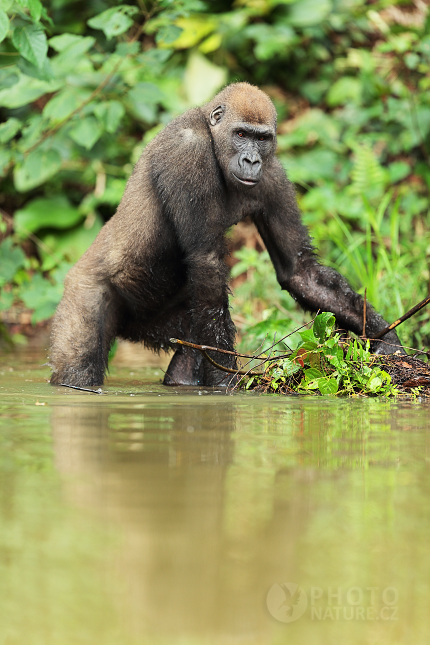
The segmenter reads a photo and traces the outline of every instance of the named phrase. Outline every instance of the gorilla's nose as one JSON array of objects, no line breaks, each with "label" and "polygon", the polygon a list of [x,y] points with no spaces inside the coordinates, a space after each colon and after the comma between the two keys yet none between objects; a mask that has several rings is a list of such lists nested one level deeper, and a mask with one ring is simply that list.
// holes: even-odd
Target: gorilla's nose
[{"label": "gorilla's nose", "polygon": [[261,164],[261,160],[258,154],[252,153],[254,154],[249,154],[245,155],[242,159],[244,166],[253,167],[258,164],[259,165]]},{"label": "gorilla's nose", "polygon": [[256,175],[260,172],[261,166],[261,159],[259,155],[253,152],[243,154],[241,161],[241,165],[244,172],[248,175],[252,176]]}]

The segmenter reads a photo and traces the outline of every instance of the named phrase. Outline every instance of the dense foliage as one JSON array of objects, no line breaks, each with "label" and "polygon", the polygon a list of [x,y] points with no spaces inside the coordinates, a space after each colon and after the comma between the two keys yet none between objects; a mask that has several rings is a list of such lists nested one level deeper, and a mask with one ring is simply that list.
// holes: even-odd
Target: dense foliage
[{"label": "dense foliage", "polygon": [[308,328],[297,332],[300,338],[296,350],[283,354],[260,357],[260,364],[264,365],[264,371],[243,379],[246,389],[257,388],[266,392],[272,392],[333,395],[371,395],[375,394],[388,396],[398,394],[398,388],[392,383],[390,374],[383,367],[384,358],[370,353],[370,344],[367,340],[365,345],[355,339],[342,339],[340,334],[335,332],[335,317],[329,312],[323,312],[315,317],[312,325]]},{"label": "dense foliage", "polygon": [[[427,294],[429,281],[427,226],[430,182],[430,20],[427,4],[421,0],[397,2],[382,0],[213,0],[140,0],[126,5],[102,0],[18,0],[0,0],[0,168],[2,176],[0,238],[0,314],[4,319],[21,304],[32,310],[33,323],[50,318],[60,297],[63,277],[71,263],[77,260],[115,210],[133,166],[145,144],[170,120],[190,106],[205,102],[226,82],[245,79],[265,89],[275,102],[279,116],[279,157],[299,190],[299,202],[324,262],[336,267],[373,303],[390,322]],[[237,252],[234,316],[250,342],[260,341],[280,328],[295,328],[303,318],[292,299],[279,289],[266,252],[259,254],[252,245]],[[430,324],[425,310],[400,328],[403,342],[420,347],[430,341]]]}]

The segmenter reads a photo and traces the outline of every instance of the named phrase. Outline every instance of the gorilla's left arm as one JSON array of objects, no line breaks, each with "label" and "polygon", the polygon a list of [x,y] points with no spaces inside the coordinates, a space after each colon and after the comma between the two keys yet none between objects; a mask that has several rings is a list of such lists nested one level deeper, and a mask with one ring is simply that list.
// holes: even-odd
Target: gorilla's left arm
[{"label": "gorilla's left arm", "polygon": [[[254,216],[255,223],[267,248],[275,268],[278,281],[283,289],[288,290],[304,309],[312,311],[330,311],[335,315],[338,327],[351,331],[358,335],[362,335],[363,319],[363,298],[352,290],[346,279],[333,269],[319,264],[316,257],[316,253],[306,228],[303,224],[296,201],[294,188],[287,178],[279,163],[275,161],[272,175],[265,190],[264,209]],[[398,350],[405,354],[395,331],[387,333],[382,341],[375,341],[372,346],[372,350],[381,354],[393,353]],[[389,324],[368,304],[366,312],[366,336],[371,338]]]}]

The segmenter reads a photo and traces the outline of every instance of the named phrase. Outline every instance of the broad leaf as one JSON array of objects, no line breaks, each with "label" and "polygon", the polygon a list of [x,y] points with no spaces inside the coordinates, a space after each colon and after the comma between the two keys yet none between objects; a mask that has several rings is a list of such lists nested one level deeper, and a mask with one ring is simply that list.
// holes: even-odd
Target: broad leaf
[{"label": "broad leaf", "polygon": [[344,76],[334,83],[331,87],[327,95],[327,102],[329,106],[335,106],[344,104],[351,101],[358,104],[360,103],[363,90],[363,85],[361,80],[354,77]]},{"label": "broad leaf", "polygon": [[313,329],[306,329],[304,330],[299,332],[300,337],[301,337],[304,342],[314,343],[316,347],[318,343],[318,338],[314,335]]},{"label": "broad leaf", "polygon": [[287,19],[288,23],[296,27],[305,27],[315,25],[319,25],[329,14],[332,8],[332,4],[331,0],[301,0],[289,6],[289,11]]},{"label": "broad leaf", "polygon": [[32,322],[35,323],[48,318],[52,316],[62,296],[63,288],[61,284],[53,284],[48,280],[44,278],[41,274],[35,274],[29,284],[21,288],[20,296],[24,303],[27,307],[34,310],[32,317]]},{"label": "broad leaf", "polygon": [[36,100],[45,94],[56,91],[61,87],[62,82],[57,80],[51,81],[40,80],[36,78],[30,78],[22,74],[17,81],[10,87],[0,90],[0,107],[4,107],[13,109],[24,106]]},{"label": "broad leaf", "polygon": [[42,12],[43,7],[40,1],[41,0],[28,0],[28,7],[30,11],[31,17],[32,17],[34,21],[38,22],[41,18]]},{"label": "broad leaf", "polygon": [[0,142],[5,143],[14,137],[21,127],[22,123],[18,119],[11,117],[13,118],[9,118],[4,124],[0,125]]},{"label": "broad leaf", "polygon": [[227,81],[227,69],[215,65],[198,52],[194,51],[189,57],[184,78],[184,85],[188,100],[191,105],[200,105],[210,99]]},{"label": "broad leaf", "polygon": [[108,9],[87,21],[87,23],[91,28],[103,31],[108,39],[126,32],[133,24],[133,20],[129,16],[138,13],[138,8],[127,5],[120,5]]},{"label": "broad leaf", "polygon": [[119,124],[125,113],[125,110],[122,104],[118,101],[109,101],[98,104],[94,109],[94,113],[104,126],[107,132],[114,133],[118,128]]},{"label": "broad leaf", "polygon": [[57,265],[59,258],[64,258],[71,262],[76,262],[93,242],[104,224],[101,218],[98,214],[94,219],[91,226],[87,227],[85,223],[78,227],[61,233],[41,235],[42,240],[53,252],[50,254],[43,249],[39,250],[43,261],[42,269],[46,271],[51,269]]},{"label": "broad leaf", "polygon": [[84,37],[73,34],[67,33],[63,33],[63,34],[50,38],[48,42],[50,46],[58,52],[60,52],[64,50],[70,46],[81,41]]},{"label": "broad leaf", "polygon": [[19,268],[24,267],[25,255],[21,248],[17,246],[13,246],[12,237],[8,237],[0,243],[0,265],[1,269],[0,276],[0,287],[12,280]]},{"label": "broad leaf", "polygon": [[0,291],[0,311],[4,311],[8,310],[12,306],[14,299],[14,295],[12,291]]},{"label": "broad leaf", "polygon": [[320,378],[318,381],[318,388],[322,394],[335,394],[338,390],[338,381],[334,378]]},{"label": "broad leaf", "polygon": [[12,159],[12,153],[10,149],[4,146],[0,147],[0,177],[4,175],[5,174],[5,170],[8,166],[10,162]]},{"label": "broad leaf", "polygon": [[311,381],[320,378],[324,376],[323,372],[322,371],[316,368],[310,368],[306,370],[305,370],[304,374],[307,381]]},{"label": "broad leaf", "polygon": [[335,324],[335,319],[334,315],[330,312],[324,312],[315,317],[313,327],[313,331],[322,344],[324,342],[327,336],[329,336],[333,329]]},{"label": "broad leaf", "polygon": [[29,232],[35,232],[42,228],[46,228],[67,229],[74,226],[82,220],[82,216],[77,209],[70,204],[66,197],[60,195],[52,198],[37,198],[27,203],[25,207],[16,211],[14,218],[15,229],[17,233],[23,236],[28,235]]},{"label": "broad leaf", "polygon": [[47,40],[44,31],[35,25],[28,25],[21,27],[16,27],[13,32],[12,37],[12,42],[22,56],[37,67],[41,67],[45,61],[48,48]]},{"label": "broad leaf", "polygon": [[14,176],[14,184],[16,189],[20,192],[25,192],[40,185],[56,174],[60,170],[62,161],[58,151],[53,149],[43,150],[36,148],[25,158],[23,163],[15,167]]},{"label": "broad leaf", "polygon": [[77,123],[70,132],[70,136],[77,144],[82,146],[88,150],[90,150],[103,133],[103,127],[99,121],[94,117],[90,116],[78,121]]},{"label": "broad leaf", "polygon": [[9,20],[7,14],[2,10],[0,10],[0,43],[4,40],[7,35],[9,28]]},{"label": "broad leaf", "polygon": [[46,105],[43,111],[43,115],[55,123],[63,120],[70,116],[88,97],[90,93],[89,92],[66,87],[66,88],[51,99]]}]

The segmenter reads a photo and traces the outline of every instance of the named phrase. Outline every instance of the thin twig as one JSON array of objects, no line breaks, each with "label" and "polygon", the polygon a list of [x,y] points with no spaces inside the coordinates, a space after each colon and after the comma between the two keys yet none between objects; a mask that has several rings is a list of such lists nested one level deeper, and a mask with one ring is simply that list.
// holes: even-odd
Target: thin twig
[{"label": "thin twig", "polygon": [[365,338],[366,336],[366,320],[367,300],[367,287],[365,287],[364,294],[363,316],[363,322],[362,337]]},{"label": "thin twig", "polygon": [[205,345],[201,345],[173,338],[169,338],[170,342],[174,344],[179,344],[195,349],[199,351],[217,351],[215,352],[231,355],[238,357],[248,358],[252,359],[256,357],[250,355],[244,354],[239,353],[235,351],[226,350]]},{"label": "thin twig", "polygon": [[208,355],[206,350],[237,356],[242,356],[240,355],[228,350],[224,350],[204,345],[199,345],[185,341],[171,338],[170,342],[193,348],[201,352],[204,357],[214,366],[218,369],[228,373],[240,375],[246,375],[250,374],[252,375],[261,376],[262,373],[251,372],[230,368],[225,367],[219,364],[215,361]]},{"label": "thin twig", "polygon": [[58,385],[72,389],[88,392],[96,394],[103,394],[103,392],[101,388],[97,390],[90,389],[63,383],[58,384]]},{"label": "thin twig", "polygon": [[378,333],[373,335],[373,338],[369,340],[379,340],[389,332],[411,317],[429,303],[430,303],[430,294],[427,297],[412,308],[405,314],[390,325],[386,327]]}]

